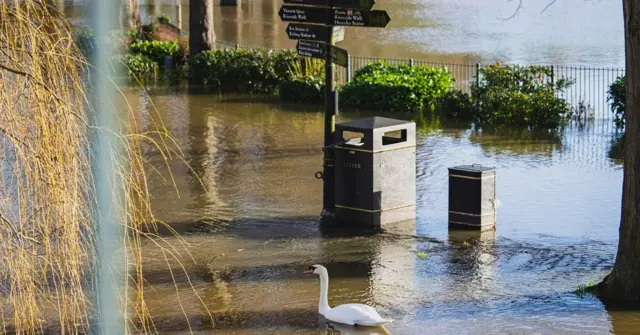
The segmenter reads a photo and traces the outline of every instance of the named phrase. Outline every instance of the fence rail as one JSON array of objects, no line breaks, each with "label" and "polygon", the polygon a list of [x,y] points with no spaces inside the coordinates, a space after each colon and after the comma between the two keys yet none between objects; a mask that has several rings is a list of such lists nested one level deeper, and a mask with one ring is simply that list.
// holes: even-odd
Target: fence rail
[{"label": "fence rail", "polygon": [[[558,96],[564,99],[574,108],[585,108],[597,119],[612,119],[611,105],[607,99],[607,92],[611,84],[618,76],[623,76],[625,72],[623,68],[595,68],[558,65],[547,65],[552,70],[552,77],[547,79],[554,80],[564,78],[574,83],[564,92],[558,92]],[[474,80],[478,80],[478,74],[480,69],[488,65],[480,64],[446,63],[417,59],[403,59],[356,56],[350,55],[348,59],[348,66],[344,68],[335,66],[335,77],[338,84],[343,85],[349,82],[357,70],[370,63],[382,60],[392,65],[398,65],[403,64],[419,66],[446,67],[455,79],[455,88],[469,94]],[[241,45],[223,41],[216,41],[217,45],[226,48],[265,50],[277,50],[272,48]]]}]

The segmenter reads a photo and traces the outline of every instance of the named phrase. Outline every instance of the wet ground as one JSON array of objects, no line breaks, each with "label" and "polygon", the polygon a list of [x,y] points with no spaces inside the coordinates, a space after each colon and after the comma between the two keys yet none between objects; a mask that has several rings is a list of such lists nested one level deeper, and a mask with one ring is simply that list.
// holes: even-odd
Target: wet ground
[{"label": "wet ground", "polygon": [[[330,272],[329,305],[356,302],[374,305],[381,314],[396,320],[385,328],[395,334],[632,334],[640,329],[640,313],[607,311],[597,299],[573,293],[579,286],[602,279],[614,262],[619,221],[622,167],[607,156],[614,134],[610,122],[596,122],[588,127],[571,127],[560,134],[532,133],[525,130],[475,131],[434,122],[420,123],[417,150],[417,220],[401,224],[378,236],[349,237],[319,230],[317,218],[321,209],[321,183],[313,177],[321,168],[322,114],[317,107],[289,106],[261,100],[250,102],[244,97],[223,99],[212,95],[187,95],[175,89],[151,88],[151,95],[167,127],[177,138],[193,171],[174,159],[171,163],[180,195],[178,199],[170,183],[155,177],[151,184],[157,214],[181,232],[195,263],[183,251],[182,258],[192,284],[202,300],[197,298],[177,261],[164,262],[164,254],[149,242],[146,278],[155,290],[148,295],[150,308],[160,329],[169,333],[186,333],[190,327],[201,334],[326,334],[326,322],[317,315],[319,280],[301,273],[310,264],[324,264]],[[497,167],[498,224],[495,232],[482,234],[451,232],[447,229],[448,167],[474,163]],[[143,116],[149,114],[149,100],[141,95],[130,93]],[[342,334],[382,333],[381,329],[342,328]],[[369,116],[343,111],[337,122]],[[146,156],[159,167],[161,158],[151,150]],[[196,177],[200,177],[208,192],[204,192]],[[213,315],[213,327],[204,306]],[[408,114],[393,117],[408,119]]]}]

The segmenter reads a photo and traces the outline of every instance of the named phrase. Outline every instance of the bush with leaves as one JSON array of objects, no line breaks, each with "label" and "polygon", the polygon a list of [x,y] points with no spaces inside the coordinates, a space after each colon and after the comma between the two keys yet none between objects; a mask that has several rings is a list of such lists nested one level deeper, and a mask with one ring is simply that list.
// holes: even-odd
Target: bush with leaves
[{"label": "bush with leaves", "polygon": [[324,89],[325,85],[324,78],[325,70],[324,65],[324,61],[318,59],[303,57],[293,61],[288,68],[291,78],[283,81],[280,85],[279,89],[280,99],[287,102],[296,102],[319,103],[324,102]]},{"label": "bush with leaves", "polygon": [[295,51],[266,51],[250,50],[222,49],[203,52],[190,59],[190,72],[198,74],[198,80],[206,86],[217,89],[224,93],[275,93],[282,82],[292,77],[288,69],[291,63],[298,57]]},{"label": "bush with leaves", "polygon": [[622,77],[617,77],[615,81],[609,86],[607,101],[611,103],[611,108],[614,115],[614,122],[617,129],[623,129],[625,125],[625,98],[626,94],[625,83],[625,76],[620,76]]},{"label": "bush with leaves", "polygon": [[436,113],[450,118],[468,121],[472,120],[474,113],[474,105],[471,98],[467,93],[457,90],[450,90],[437,99],[434,109]]},{"label": "bush with leaves", "polygon": [[168,24],[170,23],[170,19],[168,15],[164,14],[157,18],[159,24]]},{"label": "bush with leaves", "polygon": [[158,66],[156,62],[148,57],[144,55],[140,54],[126,54],[122,55],[117,55],[114,57],[114,61],[125,67],[125,68],[129,75],[143,76],[150,75],[155,75],[157,72]]},{"label": "bush with leaves", "polygon": [[435,104],[437,100],[450,90],[455,81],[447,69],[435,67],[401,65],[397,66],[390,65],[383,61],[379,61],[367,65],[356,72],[352,81],[343,87],[340,99],[341,103],[346,106],[368,109],[406,111],[419,111],[428,106]]},{"label": "bush with leaves", "polygon": [[143,55],[151,59],[158,64],[164,64],[164,56],[179,56],[180,52],[180,48],[178,43],[169,41],[137,41],[139,42],[132,43],[129,50],[131,53]]},{"label": "bush with leaves", "polygon": [[535,128],[553,128],[565,123],[571,114],[571,107],[564,99],[558,98],[556,94],[562,92],[573,83],[563,78],[552,82],[550,68],[538,66],[524,67],[497,63],[480,69],[480,80],[473,83],[471,89],[473,98],[476,102],[473,115],[474,122],[479,124],[525,126]]},{"label": "bush with leaves", "polygon": [[280,84],[279,93],[281,101],[291,102],[314,103],[322,103],[324,100],[324,90],[325,86],[323,77],[311,76],[305,77],[297,77],[284,81]]}]

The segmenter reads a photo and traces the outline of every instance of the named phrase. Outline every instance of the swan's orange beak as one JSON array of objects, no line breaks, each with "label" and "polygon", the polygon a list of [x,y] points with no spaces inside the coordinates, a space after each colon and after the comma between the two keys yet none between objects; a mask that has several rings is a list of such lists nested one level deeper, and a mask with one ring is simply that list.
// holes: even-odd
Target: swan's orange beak
[{"label": "swan's orange beak", "polygon": [[302,273],[307,274],[312,274],[313,272],[313,270],[309,269],[306,270]]}]

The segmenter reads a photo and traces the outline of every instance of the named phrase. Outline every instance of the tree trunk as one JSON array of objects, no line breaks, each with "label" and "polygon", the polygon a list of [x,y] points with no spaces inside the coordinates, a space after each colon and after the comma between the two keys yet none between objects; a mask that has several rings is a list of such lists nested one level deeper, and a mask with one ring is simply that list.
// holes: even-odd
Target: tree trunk
[{"label": "tree trunk", "polygon": [[614,266],[611,273],[597,287],[598,294],[606,305],[614,307],[628,307],[640,305],[640,169],[640,146],[636,145],[640,139],[640,3],[636,0],[623,0],[623,11],[625,34],[626,76],[626,117],[624,155],[624,173],[623,180],[621,221],[619,231],[619,239],[618,250]]},{"label": "tree trunk", "polygon": [[[198,54],[204,51],[212,50],[215,45],[214,20],[213,11],[213,0],[191,0],[189,6],[189,58],[192,59]],[[201,72],[194,69],[189,72],[189,78],[190,84],[199,84],[201,81]]]},{"label": "tree trunk", "polygon": [[194,56],[201,52],[213,49],[215,45],[214,21],[213,8],[213,0],[191,0],[189,6],[189,52],[190,56]]},{"label": "tree trunk", "polygon": [[139,29],[141,23],[139,7],[139,0],[123,0],[124,10],[123,18],[122,23],[123,30]]}]

